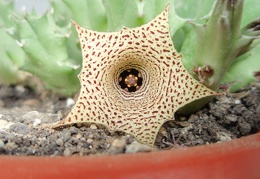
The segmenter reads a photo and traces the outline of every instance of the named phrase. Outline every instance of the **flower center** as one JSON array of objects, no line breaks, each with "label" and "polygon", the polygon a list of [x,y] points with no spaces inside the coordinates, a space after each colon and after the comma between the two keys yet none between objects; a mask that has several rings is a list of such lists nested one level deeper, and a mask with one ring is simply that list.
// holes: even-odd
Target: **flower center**
[{"label": "flower center", "polygon": [[120,74],[119,79],[119,84],[123,90],[130,92],[134,92],[138,90],[141,87],[143,79],[141,74],[138,70],[131,68],[133,69],[129,69],[125,70]]}]

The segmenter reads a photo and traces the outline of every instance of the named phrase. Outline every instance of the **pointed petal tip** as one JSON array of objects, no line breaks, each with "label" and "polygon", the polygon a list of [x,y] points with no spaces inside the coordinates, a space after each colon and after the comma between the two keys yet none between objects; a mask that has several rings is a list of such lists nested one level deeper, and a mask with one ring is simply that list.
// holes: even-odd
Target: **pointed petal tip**
[{"label": "pointed petal tip", "polygon": [[170,4],[171,3],[167,3],[166,8],[164,9],[169,10]]},{"label": "pointed petal tip", "polygon": [[53,124],[52,129],[62,129],[62,128],[70,126],[74,124],[76,122],[71,121],[71,118],[69,117],[67,117],[63,119],[62,120],[57,122]]},{"label": "pointed petal tip", "polygon": [[77,22],[72,19],[71,18],[71,22],[74,26],[75,27],[77,28],[75,29],[81,28],[81,27]]},{"label": "pointed petal tip", "polygon": [[54,123],[51,128],[53,129],[57,129],[60,128],[61,122],[61,121]]},{"label": "pointed petal tip", "polygon": [[65,123],[67,122],[63,120],[61,121],[60,121],[54,124],[51,128],[54,129],[61,129],[67,126],[68,126],[70,125]]},{"label": "pointed petal tip", "polygon": [[71,23],[75,26],[78,25],[73,19],[71,19]]},{"label": "pointed petal tip", "polygon": [[71,22],[75,28],[78,33],[79,33],[79,31],[83,29],[79,24],[78,26],[78,23],[71,19]]}]

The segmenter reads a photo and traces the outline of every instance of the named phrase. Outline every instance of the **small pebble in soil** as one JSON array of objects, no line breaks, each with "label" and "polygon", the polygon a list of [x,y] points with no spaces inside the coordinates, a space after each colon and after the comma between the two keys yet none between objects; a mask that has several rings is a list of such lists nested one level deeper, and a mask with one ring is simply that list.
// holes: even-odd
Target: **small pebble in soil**
[{"label": "small pebble in soil", "polygon": [[13,142],[9,142],[5,144],[5,149],[9,150],[10,151],[11,151],[17,148],[19,146],[17,145]]},{"label": "small pebble in soil", "polygon": [[20,121],[21,122],[26,124],[30,124],[34,122],[36,118],[37,119],[38,118],[39,120],[40,116],[40,115],[38,111],[32,111],[28,112],[24,115],[22,117]]},{"label": "small pebble in soil", "polygon": [[245,121],[243,117],[240,117],[239,120],[238,125],[238,129],[241,133],[243,135],[248,135],[250,133],[251,129],[251,128],[250,124]]},{"label": "small pebble in soil", "polygon": [[[7,120],[0,119],[0,132],[2,130],[6,130],[10,128],[10,126],[14,124],[14,123],[6,121]],[[1,118],[3,116],[2,114]]]},{"label": "small pebble in soil", "polygon": [[69,148],[65,148],[64,152],[63,153],[64,156],[70,156],[71,154],[71,152]]},{"label": "small pebble in soil", "polygon": [[93,139],[94,137],[93,133],[92,135],[91,133],[88,137],[89,139]]},{"label": "small pebble in soil", "polygon": [[5,145],[3,141],[1,139],[0,141],[0,148],[3,148]]},{"label": "small pebble in soil", "polygon": [[97,127],[95,124],[91,124],[90,127],[90,129],[94,130],[98,128]]},{"label": "small pebble in soil", "polygon": [[124,152],[129,153],[145,152],[150,152],[155,150],[156,149],[147,145],[142,144],[136,141],[135,141],[131,144],[126,146],[126,151]]},{"label": "small pebble in soil", "polygon": [[75,103],[75,101],[71,98],[67,98],[66,103],[66,107],[70,107],[74,105]]},{"label": "small pebble in soil", "polygon": [[226,141],[230,141],[232,139],[231,136],[224,132],[219,132],[218,134],[217,132],[217,137],[219,141],[223,142]]},{"label": "small pebble in soil", "polygon": [[90,138],[89,139],[88,138],[86,142],[89,144],[93,143],[94,140]]},{"label": "small pebble in soil", "polygon": [[241,100],[239,99],[237,99],[237,101],[236,99],[234,103],[237,104],[241,104]]},{"label": "small pebble in soil", "polygon": [[126,145],[126,140],[124,139],[115,139],[111,145],[109,149],[109,153],[114,154],[123,153],[125,149]]},{"label": "small pebble in soil", "polygon": [[225,121],[228,125],[229,124],[233,122],[236,122],[238,119],[236,115],[233,114],[229,114],[225,116]]},{"label": "small pebble in soil", "polygon": [[33,123],[34,128],[35,127],[40,124],[41,124],[41,119],[36,118]]},{"label": "small pebble in soil", "polygon": [[77,128],[73,127],[71,127],[70,130],[71,135],[73,135],[77,133]]},{"label": "small pebble in soil", "polygon": [[64,144],[62,139],[60,138],[56,140],[56,144],[59,146],[63,146],[63,144]]}]

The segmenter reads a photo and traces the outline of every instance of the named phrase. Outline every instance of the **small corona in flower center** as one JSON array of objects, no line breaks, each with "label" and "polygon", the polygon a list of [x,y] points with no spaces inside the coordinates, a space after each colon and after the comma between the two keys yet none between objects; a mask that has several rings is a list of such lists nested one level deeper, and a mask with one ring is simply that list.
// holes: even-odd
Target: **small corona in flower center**
[{"label": "small corona in flower center", "polygon": [[129,86],[129,88],[133,86],[137,86],[138,77],[135,76],[131,74],[127,76],[124,81],[125,81],[125,82],[127,86],[128,88]]},{"label": "small corona in flower center", "polygon": [[133,92],[137,91],[141,87],[143,80],[141,73],[137,70],[132,68],[133,69],[129,69],[125,70],[120,74],[119,79],[119,84],[122,89],[128,92]]}]

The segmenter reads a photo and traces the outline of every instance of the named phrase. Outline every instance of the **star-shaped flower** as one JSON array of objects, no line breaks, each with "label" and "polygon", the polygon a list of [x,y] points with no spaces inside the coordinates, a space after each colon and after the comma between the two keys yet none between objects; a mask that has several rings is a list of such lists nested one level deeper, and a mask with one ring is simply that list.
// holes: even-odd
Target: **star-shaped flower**
[{"label": "star-shaped flower", "polygon": [[58,123],[53,128],[57,128],[76,123],[91,123],[102,124],[108,127],[109,131],[122,131],[134,135],[140,142],[153,146],[157,134],[162,124],[169,120],[174,120],[174,113],[181,107],[197,99],[208,96],[218,94],[207,88],[193,78],[184,67],[181,61],[181,55],[175,51],[170,34],[168,22],[168,6],[163,12],[150,22],[140,27],[131,29],[123,28],[117,32],[97,32],[83,28],[74,22],[76,28],[78,33],[82,50],[83,61],[82,70],[79,76],[81,84],[81,90],[77,102],[65,120]]}]

